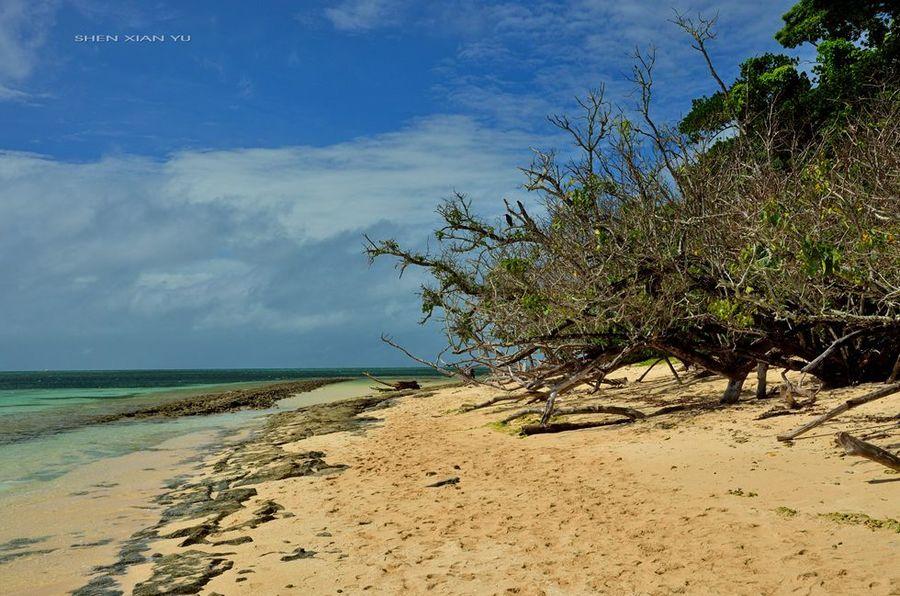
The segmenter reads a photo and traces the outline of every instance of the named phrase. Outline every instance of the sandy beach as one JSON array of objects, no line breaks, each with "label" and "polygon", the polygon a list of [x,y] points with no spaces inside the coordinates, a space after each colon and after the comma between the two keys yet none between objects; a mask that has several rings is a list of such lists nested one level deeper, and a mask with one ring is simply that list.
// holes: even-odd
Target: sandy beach
[{"label": "sandy beach", "polygon": [[[92,576],[80,593],[124,593],[279,594],[433,593],[466,594],[710,594],[900,594],[899,476],[867,460],[842,456],[832,441],[837,428],[864,432],[895,421],[896,407],[889,399],[852,411],[789,445],[774,438],[871,385],[820,393],[816,405],[797,414],[758,419],[759,415],[782,406],[774,399],[756,401],[748,391],[739,406],[685,411],[632,424],[521,438],[495,422],[517,407],[501,404],[460,414],[460,406],[495,395],[494,389],[454,386],[393,396],[384,394],[273,415],[264,433],[208,458],[200,468],[157,499],[167,506],[159,522],[134,536],[112,566]],[[643,383],[605,389],[590,398],[605,404],[647,408],[663,403],[715,403],[725,381],[713,378],[689,379],[679,386],[666,371],[653,371]],[[629,367],[618,374],[633,379],[641,370]]]},{"label": "sandy beach", "polygon": [[209,455],[227,451],[263,427],[269,415],[310,405],[361,396],[370,392],[368,381],[342,381],[336,378],[226,386],[166,392],[161,395],[114,400],[111,405],[92,403],[78,419],[70,422],[52,410],[44,413],[49,425],[29,441],[6,445],[4,474],[10,482],[0,492],[0,594],[64,594],[80,587],[100,570],[114,563],[121,570],[123,555],[135,541],[130,538],[144,528],[155,525],[166,505],[160,496],[201,473]]}]

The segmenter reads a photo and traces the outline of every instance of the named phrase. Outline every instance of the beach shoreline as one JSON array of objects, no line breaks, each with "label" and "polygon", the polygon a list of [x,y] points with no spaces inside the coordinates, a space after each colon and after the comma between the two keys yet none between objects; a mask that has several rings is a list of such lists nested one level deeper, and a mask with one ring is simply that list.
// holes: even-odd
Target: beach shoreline
[{"label": "beach shoreline", "polygon": [[[139,406],[127,409],[139,415],[87,428],[128,435],[138,428],[171,426],[174,421],[184,427],[170,438],[114,456],[107,456],[74,465],[67,471],[0,492],[3,520],[0,529],[0,575],[5,576],[0,594],[64,594],[84,584],[95,567],[111,564],[133,533],[156,522],[164,508],[156,499],[174,484],[201,472],[199,467],[208,454],[224,450],[261,431],[269,417],[287,409],[339,400],[368,393],[368,381],[333,379],[272,383],[176,396],[162,403],[139,401]],[[63,440],[72,436],[67,432],[57,436]]]},{"label": "beach shoreline", "polygon": [[[269,415],[261,431],[209,453],[156,496],[156,519],[120,544],[104,566],[85,574],[79,594],[136,593],[262,594],[395,593],[510,594],[670,593],[852,593],[895,594],[900,588],[900,574],[893,571],[900,546],[897,493],[900,477],[869,461],[844,457],[832,446],[833,432],[828,428],[792,446],[778,443],[774,436],[866,388],[850,388],[821,394],[819,405],[798,414],[761,419],[779,403],[746,397],[736,406],[677,412],[654,421],[522,438],[496,422],[516,408],[502,403],[466,412],[464,407],[498,394],[486,387],[450,386],[348,399]],[[593,400],[645,408],[680,400],[684,403],[714,403],[724,382],[716,378],[673,380],[666,371],[653,371],[643,383],[607,389]],[[889,404],[876,403],[841,420],[841,424],[862,428],[895,415]],[[640,369],[631,366],[620,373],[634,380]]]},{"label": "beach shoreline", "polygon": [[117,413],[101,416],[91,422],[95,425],[126,420],[136,420],[158,418],[173,418],[185,416],[198,416],[231,412],[248,409],[264,410],[273,407],[277,402],[295,394],[308,392],[330,384],[348,381],[349,378],[336,377],[323,379],[311,379],[285,382],[267,383],[258,387],[216,391],[183,397],[162,403],[127,409]]}]

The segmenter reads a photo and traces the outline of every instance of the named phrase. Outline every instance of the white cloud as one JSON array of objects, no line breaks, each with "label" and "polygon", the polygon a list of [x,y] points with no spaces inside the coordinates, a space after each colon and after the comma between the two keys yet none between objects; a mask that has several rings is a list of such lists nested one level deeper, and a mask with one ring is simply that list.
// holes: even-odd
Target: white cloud
[{"label": "white cloud", "polygon": [[28,102],[33,99],[33,95],[29,93],[0,84],[0,101],[11,101]]},{"label": "white cloud", "polygon": [[0,184],[5,189],[0,204],[0,274],[13,290],[0,295],[0,306],[11,325],[5,325],[4,334],[85,333],[145,324],[153,328],[176,322],[185,330],[232,330],[240,328],[296,333],[335,329],[368,315],[376,325],[387,315],[416,321],[415,302],[409,283],[394,285],[390,268],[380,263],[382,273],[373,284],[362,254],[362,231],[424,238],[435,220],[434,206],[455,189],[468,192],[484,207],[496,208],[498,198],[516,193],[521,180],[516,167],[528,159],[528,147],[538,141],[522,133],[497,131],[460,116],[437,116],[414,122],[402,130],[327,146],[182,152],[162,160],[122,155],[85,163],[70,163],[28,153],[0,153]]},{"label": "white cloud", "polygon": [[403,3],[396,0],[344,0],[336,5],[325,9],[324,14],[336,29],[347,31],[364,31],[394,23],[398,16],[398,10]]},{"label": "white cloud", "polygon": [[[467,0],[411,4],[396,0],[349,1],[325,12],[337,29],[369,31],[387,27],[459,40],[457,55],[439,65],[442,81],[434,92],[467,112],[487,117],[500,124],[540,122],[547,113],[571,110],[572,98],[604,83],[615,100],[628,105],[632,89],[627,80],[633,61],[631,54],[636,46],[645,49],[652,45],[659,47],[656,76],[658,104],[666,106],[664,118],[676,118],[689,108],[691,98],[715,89],[702,60],[691,48],[687,36],[669,21],[674,15],[673,8],[687,14],[720,15],[721,42],[709,44],[723,76],[731,79],[739,61],[756,52],[779,49],[772,36],[781,25],[780,16],[797,0],[763,0],[753,3],[734,0],[688,0],[668,4],[650,0],[613,1],[609,0],[544,0],[526,3]],[[337,11],[343,19],[331,18]]]},{"label": "white cloud", "polygon": [[518,180],[515,168],[528,158],[527,149],[535,138],[518,132],[501,132],[481,127],[473,120],[463,116],[437,116],[420,121],[401,131],[324,147],[300,147],[179,153],[165,164],[163,194],[171,201],[228,206],[234,216],[250,222],[264,216],[261,232],[289,237],[299,242],[316,242],[347,232],[358,232],[380,220],[401,221],[408,225],[420,225],[432,219],[435,199],[449,196],[454,189],[492,198],[514,189]]},{"label": "white cloud", "polygon": [[[52,25],[58,2],[51,0],[4,0],[0,5],[0,82],[21,81],[27,78],[37,66],[39,51],[46,41],[49,30]],[[20,92],[8,93],[0,91],[0,99],[21,99]]]}]

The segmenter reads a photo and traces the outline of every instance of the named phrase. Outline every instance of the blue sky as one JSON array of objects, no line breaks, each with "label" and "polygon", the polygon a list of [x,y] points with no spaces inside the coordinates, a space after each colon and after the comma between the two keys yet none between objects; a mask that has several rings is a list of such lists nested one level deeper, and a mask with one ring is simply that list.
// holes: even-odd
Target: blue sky
[{"label": "blue sky", "polygon": [[[610,97],[627,107],[633,100],[626,78],[634,46],[658,46],[656,115],[671,120],[686,112],[691,98],[714,89],[701,61],[671,22],[672,9],[720,15],[720,36],[711,50],[722,73],[731,80],[742,57],[779,49],[772,37],[790,0],[680,2],[583,0],[512,2],[369,0],[306,2],[0,0],[0,307],[6,319],[0,329],[0,369],[391,365],[407,362],[377,340],[383,331],[427,356],[442,346],[438,329],[418,327],[417,274],[398,279],[388,262],[369,268],[362,253],[362,235],[393,236],[414,246],[425,243],[436,203],[456,190],[466,192],[486,214],[496,211],[500,198],[521,195],[518,166],[528,163],[531,147],[554,148],[562,142],[546,124],[545,115],[572,110],[574,95],[603,83]],[[119,35],[119,42],[77,42],[77,35]],[[166,42],[128,42],[125,35],[166,35]]]}]

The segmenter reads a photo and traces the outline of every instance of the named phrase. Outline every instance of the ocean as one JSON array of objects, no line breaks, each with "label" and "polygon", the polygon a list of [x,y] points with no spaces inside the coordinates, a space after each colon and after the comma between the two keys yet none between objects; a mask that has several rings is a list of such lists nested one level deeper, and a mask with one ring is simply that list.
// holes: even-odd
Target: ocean
[{"label": "ocean", "polygon": [[[366,392],[371,382],[362,378],[363,369],[383,378],[433,378],[434,372],[425,368],[332,368],[328,369],[220,369],[196,370],[48,371],[0,372],[0,493],[33,489],[78,467],[105,458],[146,450],[175,437],[201,431],[227,434],[250,426],[266,412],[250,411],[159,420],[145,420],[98,424],[92,422],[98,416],[187,396],[237,388],[249,388],[280,381],[327,378],[354,378],[359,380],[340,384],[347,396]],[[281,401],[275,410],[304,404],[305,396],[301,395]]]}]

